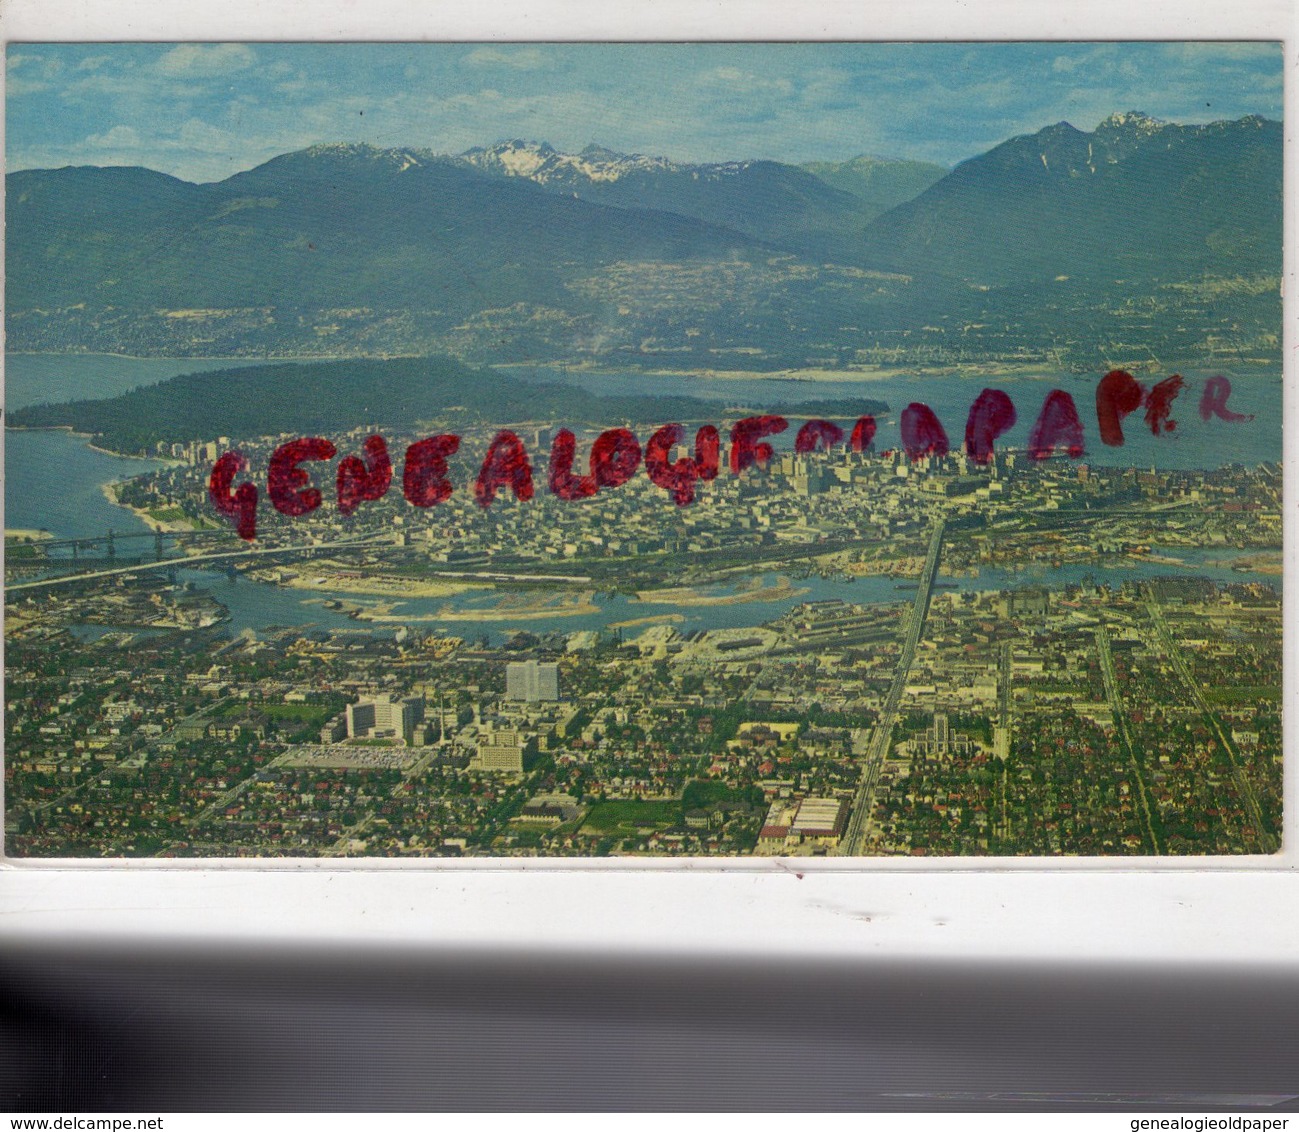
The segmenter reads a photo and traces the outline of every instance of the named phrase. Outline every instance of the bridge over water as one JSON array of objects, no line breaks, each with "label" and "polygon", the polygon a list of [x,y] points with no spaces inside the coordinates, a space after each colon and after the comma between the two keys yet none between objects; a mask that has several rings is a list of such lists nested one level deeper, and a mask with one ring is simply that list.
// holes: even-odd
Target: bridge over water
[{"label": "bridge over water", "polygon": [[168,571],[217,565],[234,565],[241,562],[281,558],[313,557],[318,554],[344,549],[354,549],[377,545],[390,545],[390,538],[377,540],[372,537],[292,546],[218,551],[185,555],[95,570],[67,573],[5,586],[5,595],[47,590],[79,583],[153,571]]}]

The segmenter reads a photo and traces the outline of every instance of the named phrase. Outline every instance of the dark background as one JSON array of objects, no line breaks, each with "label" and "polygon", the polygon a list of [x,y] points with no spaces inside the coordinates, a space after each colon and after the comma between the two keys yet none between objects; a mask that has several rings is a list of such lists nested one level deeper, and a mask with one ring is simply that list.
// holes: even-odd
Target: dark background
[{"label": "dark background", "polygon": [[217,949],[144,944],[72,944],[51,939],[6,946],[0,953],[0,1107],[11,1111],[630,1110],[1207,1111],[1253,1107],[1299,1111],[1299,969],[1273,967],[986,964],[668,959],[652,956],[378,949],[363,951],[234,945]]}]

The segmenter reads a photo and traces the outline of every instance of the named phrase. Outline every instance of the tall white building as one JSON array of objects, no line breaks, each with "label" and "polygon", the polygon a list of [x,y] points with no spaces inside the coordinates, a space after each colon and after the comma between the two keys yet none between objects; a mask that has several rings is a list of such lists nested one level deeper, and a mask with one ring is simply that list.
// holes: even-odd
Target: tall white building
[{"label": "tall white building", "polygon": [[499,730],[487,730],[480,734],[475,755],[470,764],[471,769],[506,773],[518,775],[523,773],[526,759],[537,752],[536,736],[526,736],[517,730],[503,729]]},{"label": "tall white building", "polygon": [[542,663],[531,659],[526,661],[508,663],[506,671],[506,699],[515,701],[532,702],[559,701],[558,666],[554,663]]},{"label": "tall white building", "polygon": [[396,701],[386,695],[379,695],[348,706],[346,710],[346,733],[349,738],[365,738],[373,736],[389,736],[410,741],[415,727],[424,718],[424,699],[419,696],[410,696]]}]

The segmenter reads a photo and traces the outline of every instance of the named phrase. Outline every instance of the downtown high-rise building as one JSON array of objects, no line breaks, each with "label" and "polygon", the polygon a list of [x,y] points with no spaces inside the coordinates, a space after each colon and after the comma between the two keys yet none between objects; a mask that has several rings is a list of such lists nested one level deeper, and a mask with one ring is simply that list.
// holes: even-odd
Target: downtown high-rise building
[{"label": "downtown high-rise building", "polygon": [[393,736],[409,741],[412,737],[415,728],[424,718],[424,699],[420,696],[409,696],[398,700],[386,695],[377,695],[347,706],[345,715],[346,723],[346,734],[348,738],[366,738],[374,736]]}]

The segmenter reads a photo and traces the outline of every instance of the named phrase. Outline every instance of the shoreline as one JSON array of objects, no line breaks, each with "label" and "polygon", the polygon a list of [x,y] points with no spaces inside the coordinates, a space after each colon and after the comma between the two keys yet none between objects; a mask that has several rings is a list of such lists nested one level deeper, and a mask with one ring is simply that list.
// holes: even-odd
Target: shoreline
[{"label": "shoreline", "polygon": [[[98,485],[102,496],[110,504],[131,513],[143,523],[149,530],[162,533],[185,533],[204,529],[187,520],[183,522],[156,519],[145,510],[122,502],[118,497],[117,490],[122,483],[137,477],[129,475],[123,479],[104,481]],[[91,442],[93,434],[81,432],[68,425],[32,426],[14,426],[5,421],[5,428],[18,432],[62,432],[85,441],[85,447],[95,452],[115,459],[132,460],[151,463],[163,467],[175,467],[184,466],[184,462],[172,458],[121,453],[101,447]],[[47,534],[43,537],[52,538],[53,534]]]},{"label": "shoreline", "polygon": [[171,457],[119,452],[93,443],[95,434],[79,431],[70,425],[52,425],[36,426],[11,424],[6,420],[4,426],[7,431],[20,432],[62,432],[85,441],[85,446],[93,451],[118,459],[144,461],[170,467],[185,466],[185,462]]},{"label": "shoreline", "polygon": [[467,623],[490,622],[505,624],[512,621],[532,621],[591,615],[601,612],[598,606],[591,605],[567,609],[527,612],[510,611],[506,614],[495,611],[452,611],[445,614],[418,614],[405,616],[356,614],[355,620],[376,624],[403,624],[451,622],[463,622]]},{"label": "shoreline", "polygon": [[188,522],[182,523],[166,520],[158,520],[143,509],[121,502],[117,495],[117,489],[122,481],[111,481],[100,484],[101,495],[111,504],[132,513],[144,523],[150,530],[161,533],[191,532],[198,529]]},{"label": "shoreline", "polygon": [[[1077,379],[1099,380],[1102,374],[1088,371],[1051,369],[1048,365],[1037,363],[1010,364],[993,362],[974,362],[961,366],[908,364],[863,366],[859,369],[833,369],[817,366],[798,366],[775,370],[719,369],[708,367],[677,369],[664,366],[618,366],[586,360],[573,364],[558,362],[510,362],[490,364],[484,368],[500,371],[525,368],[561,379],[565,373],[615,377],[629,375],[644,377],[693,378],[709,381],[781,381],[791,383],[859,384],[916,378],[925,379],[969,376],[970,380]],[[1253,376],[1253,370],[1281,373],[1279,362],[1246,366],[1247,376]],[[1190,361],[1184,365],[1171,364],[1169,372],[1202,369]]]},{"label": "shoreline", "polygon": [[[99,446],[87,439],[86,447],[101,454],[116,458],[151,462],[171,467],[184,466],[184,462],[173,458],[158,456],[146,456],[135,454],[119,452]],[[77,433],[73,430],[72,435],[89,438],[92,434]]]},{"label": "shoreline", "polygon": [[707,367],[685,369],[633,366],[621,367],[587,363],[568,365],[560,363],[501,363],[486,367],[495,370],[525,368],[561,378],[564,373],[617,376],[630,375],[643,377],[692,378],[704,381],[772,381],[799,384],[818,382],[849,385],[913,378],[949,377],[967,373],[973,378],[1003,377],[1009,379],[1031,376],[1049,378],[1057,375],[1043,372],[1040,366],[1005,367],[973,365],[957,369],[949,366],[928,368],[916,366],[872,366],[859,369],[829,369],[817,366],[803,366],[772,370],[718,369]]},{"label": "shoreline", "polygon": [[206,355],[178,356],[169,354],[157,355],[133,355],[99,350],[91,351],[6,351],[6,357],[13,357],[112,358],[128,361],[157,361],[181,363],[191,361],[225,361],[242,362],[252,360],[265,360],[273,362],[290,361],[300,359],[306,361],[331,360],[348,360],[334,355],[320,357],[300,355],[285,356],[265,355]]},{"label": "shoreline", "polygon": [[296,573],[291,577],[275,579],[262,576],[268,571],[252,570],[248,575],[260,583],[272,585],[280,588],[329,594],[340,593],[352,596],[363,596],[397,600],[448,597],[476,590],[492,590],[496,587],[490,584],[480,585],[457,581],[407,581],[382,575],[372,578],[359,578],[331,576],[328,571],[311,572],[309,577],[302,573]]},{"label": "shoreline", "polygon": [[750,587],[732,593],[716,595],[705,593],[694,587],[679,587],[640,591],[635,594],[637,602],[648,605],[676,605],[684,607],[703,607],[772,602],[800,597],[810,593],[809,589],[792,585],[788,578],[781,577],[775,584]]},{"label": "shoreline", "polygon": [[560,603],[542,606],[523,606],[516,608],[472,609],[457,610],[444,606],[437,613],[408,615],[374,610],[363,610],[354,614],[355,619],[379,624],[392,623],[433,623],[442,621],[455,622],[499,622],[544,620],[598,614],[601,608],[593,602],[594,590],[575,595],[566,595]]},{"label": "shoreline", "polygon": [[664,613],[635,618],[627,620],[608,623],[607,628],[612,629],[621,629],[655,625],[667,625],[680,624],[686,620],[685,615],[680,613]]}]

